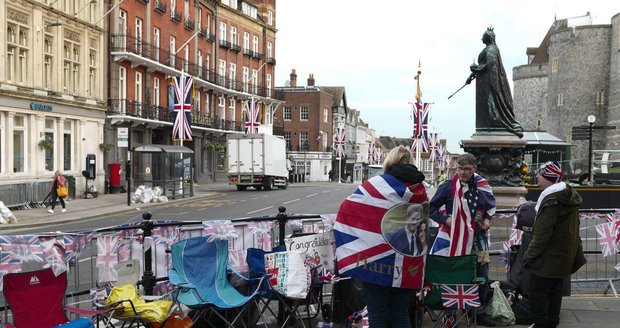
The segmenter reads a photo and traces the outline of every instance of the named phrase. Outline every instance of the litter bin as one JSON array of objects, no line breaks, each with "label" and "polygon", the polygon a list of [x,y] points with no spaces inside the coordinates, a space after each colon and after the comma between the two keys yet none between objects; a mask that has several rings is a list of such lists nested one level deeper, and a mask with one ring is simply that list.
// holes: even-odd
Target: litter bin
[{"label": "litter bin", "polygon": [[109,178],[110,182],[109,191],[111,194],[120,193],[121,180],[121,176],[120,171],[121,163],[109,163]]}]

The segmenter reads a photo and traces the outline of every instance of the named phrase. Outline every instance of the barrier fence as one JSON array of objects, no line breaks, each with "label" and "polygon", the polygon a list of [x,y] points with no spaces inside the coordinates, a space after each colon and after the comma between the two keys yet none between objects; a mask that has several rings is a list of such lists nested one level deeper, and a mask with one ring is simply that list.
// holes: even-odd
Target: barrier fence
[{"label": "barrier fence", "polygon": [[42,206],[42,202],[48,194],[52,185],[53,181],[52,179],[47,179],[45,180],[32,180],[20,182],[0,183],[0,201],[4,202],[5,206],[9,208],[30,209],[33,207],[38,207]]},{"label": "barrier fence", "polygon": [[[169,246],[173,240],[204,236],[209,221],[191,221],[179,222],[154,220],[148,212],[143,214],[141,221],[121,226],[105,228],[87,232],[83,231],[57,234],[55,238],[70,240],[75,250],[78,239],[74,236],[114,235],[126,241],[124,250],[118,250],[118,255],[140,260],[141,275],[136,282],[146,295],[161,295],[170,287],[166,283],[170,259]],[[230,265],[238,271],[243,272],[245,262],[244,253],[249,247],[267,248],[284,243],[285,238],[292,233],[330,231],[329,226],[336,215],[294,215],[285,213],[285,207],[280,207],[278,215],[236,219],[231,219],[229,224],[235,228],[237,235],[229,245]],[[615,284],[620,278],[617,265],[620,260],[617,253],[610,256],[602,256],[597,238],[596,225],[608,222],[618,214],[618,209],[601,209],[597,210],[581,211],[581,236],[588,263],[570,278],[573,294],[604,294],[612,292],[617,298]],[[98,283],[103,273],[97,269],[97,244],[95,239],[86,239],[87,243],[82,253],[68,263],[67,274],[69,285],[67,289],[67,304],[83,308],[92,308],[93,295],[102,285]],[[515,221],[515,210],[500,210],[494,220],[491,236],[491,260],[489,274],[490,280],[509,281],[507,265],[502,259],[506,258],[507,247],[517,242],[513,228]],[[45,261],[29,261],[22,264],[21,271],[29,271],[40,269]],[[10,312],[3,297],[0,297],[4,322],[10,318]],[[323,293],[328,299],[331,295],[329,286]],[[257,228],[256,222],[264,224]],[[0,236],[5,239],[11,236]]]}]

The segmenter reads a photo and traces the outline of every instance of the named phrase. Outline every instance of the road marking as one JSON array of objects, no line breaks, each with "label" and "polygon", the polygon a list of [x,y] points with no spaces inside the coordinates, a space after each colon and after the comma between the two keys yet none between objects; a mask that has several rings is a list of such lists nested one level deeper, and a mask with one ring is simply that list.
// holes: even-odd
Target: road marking
[{"label": "road marking", "polygon": [[272,208],[275,206],[271,206],[264,208],[249,212],[245,213],[248,214],[252,214],[258,212],[267,210]]},{"label": "road marking", "polygon": [[307,195],[306,198],[312,197],[318,195],[318,193],[314,193],[314,194]]},{"label": "road marking", "polygon": [[283,205],[298,201],[301,199],[293,199],[295,200],[291,200],[283,203]]},{"label": "road marking", "polygon": [[327,193],[331,191],[329,190],[325,190],[325,191],[320,192],[322,193]]}]

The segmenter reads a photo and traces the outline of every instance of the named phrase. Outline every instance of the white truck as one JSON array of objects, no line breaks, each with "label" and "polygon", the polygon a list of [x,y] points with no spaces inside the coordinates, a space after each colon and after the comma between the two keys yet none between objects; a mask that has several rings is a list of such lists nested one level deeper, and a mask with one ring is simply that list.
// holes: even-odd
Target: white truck
[{"label": "white truck", "polygon": [[288,186],[288,161],[286,157],[286,143],[284,138],[272,135],[262,134],[228,134],[227,139],[228,165],[228,176],[230,185],[235,185],[238,191],[244,191],[249,187],[253,187],[258,190],[264,189],[269,190],[276,188],[286,189]]}]

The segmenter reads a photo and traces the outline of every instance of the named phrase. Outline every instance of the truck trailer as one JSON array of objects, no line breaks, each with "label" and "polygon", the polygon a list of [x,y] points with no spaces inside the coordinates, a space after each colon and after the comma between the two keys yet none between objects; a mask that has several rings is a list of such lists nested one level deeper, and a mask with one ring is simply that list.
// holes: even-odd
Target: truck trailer
[{"label": "truck trailer", "polygon": [[269,190],[275,188],[286,189],[288,186],[288,168],[286,154],[286,143],[283,137],[265,134],[229,134],[227,137],[228,171],[229,184],[236,186],[237,190],[244,191],[249,187],[253,187],[258,190],[264,189]]}]

